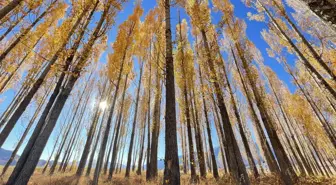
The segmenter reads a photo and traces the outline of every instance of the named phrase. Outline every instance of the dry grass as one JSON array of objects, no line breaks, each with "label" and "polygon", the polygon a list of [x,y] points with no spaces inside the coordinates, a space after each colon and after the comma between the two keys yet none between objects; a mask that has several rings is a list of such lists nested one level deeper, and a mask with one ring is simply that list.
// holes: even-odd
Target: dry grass
[{"label": "dry grass", "polygon": [[[44,176],[41,172],[41,169],[37,168],[28,185],[92,185],[92,177],[84,177],[78,178],[72,174],[76,173],[74,172],[60,173],[50,176],[46,174]],[[124,172],[114,175],[112,181],[107,181],[107,176],[102,176],[99,181],[99,185],[155,185],[162,184],[162,172],[159,173],[159,178],[150,182],[146,182],[144,173],[142,176],[132,175],[131,177],[127,178],[124,177]],[[336,185],[336,177],[331,178],[321,177],[301,177],[296,184],[299,185]],[[234,184],[232,180],[227,176],[223,176],[217,181],[213,178],[211,174],[207,174],[207,179],[202,179],[196,184],[201,185],[229,185]],[[252,184],[257,185],[281,185],[280,179],[276,175],[269,174],[269,175],[261,177],[257,179],[252,179]],[[190,176],[182,174],[181,179],[181,185],[190,185]],[[0,185],[4,185],[8,177],[8,175],[0,178]],[[11,170],[10,168],[7,174],[10,174]]]}]

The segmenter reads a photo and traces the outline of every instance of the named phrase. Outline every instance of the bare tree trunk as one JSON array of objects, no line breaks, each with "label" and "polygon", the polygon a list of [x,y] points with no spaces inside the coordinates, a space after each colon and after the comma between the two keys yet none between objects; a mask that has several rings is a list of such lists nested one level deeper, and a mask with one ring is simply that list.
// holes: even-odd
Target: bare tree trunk
[{"label": "bare tree trunk", "polygon": [[[151,139],[151,109],[150,105],[151,99],[151,88],[148,88],[148,103],[147,101],[148,107],[148,113],[147,120],[148,118],[147,129],[147,148],[146,165],[146,179],[148,179],[150,174],[149,173],[150,160],[151,144],[150,145]],[[151,64],[149,61],[149,73],[148,84],[151,84]]]},{"label": "bare tree trunk", "polygon": [[256,86],[256,84],[253,80],[252,74],[251,71],[251,66],[248,66],[248,63],[245,58],[239,45],[237,44],[235,45],[242,63],[242,65],[246,73],[246,75],[251,86],[254,96],[256,100],[256,104],[259,109],[261,113],[261,119],[263,120],[265,128],[268,134],[274,150],[274,153],[278,161],[280,168],[280,174],[283,181],[287,184],[293,184],[297,176],[296,175],[291,165],[290,161],[288,157],[277,133],[275,129],[275,124],[268,112],[262,95],[263,91],[263,89],[259,88],[259,90]]},{"label": "bare tree trunk", "polygon": [[[155,93],[154,101],[153,124],[153,129],[151,143],[151,149],[149,161],[149,165],[147,169],[149,172],[149,176],[146,180],[151,180],[157,178],[158,174],[157,164],[158,158],[157,159],[158,147],[158,141],[160,130],[160,120],[161,100],[161,80],[159,72],[159,60],[157,57],[156,80],[156,84],[155,88],[156,92]],[[156,56],[159,57],[159,55]]]},{"label": "bare tree trunk", "polygon": [[[76,173],[77,176],[81,176],[84,170],[90,151],[91,145],[93,141],[94,134],[96,130],[100,112],[100,108],[98,104],[96,107],[96,108],[92,121],[88,134],[84,148]],[[105,93],[105,91],[107,84],[107,80],[104,84],[104,88],[102,92],[102,93],[98,99],[99,101],[97,102],[101,102],[102,97]],[[96,151],[92,151],[93,153]]]},{"label": "bare tree trunk", "polygon": [[[73,125],[78,112],[81,101],[85,92],[86,91],[82,91],[82,92],[78,101],[79,102],[75,108],[75,111],[73,115],[67,131],[63,139],[59,149],[58,148],[58,152],[56,154],[55,158],[53,162],[53,165],[51,166],[49,174],[52,175],[54,172],[58,163],[59,158],[61,155],[63,148],[65,145],[71,130],[72,126]],[[45,118],[48,116],[41,116],[40,120],[45,117]],[[73,130],[76,130],[78,123],[76,126],[75,124],[75,129]],[[86,90],[87,84],[87,83],[86,83],[85,88]],[[49,114],[47,113],[43,112],[47,115]],[[44,121],[46,120],[41,120]],[[51,109],[51,106],[50,107]],[[70,139],[71,141],[71,138]]]},{"label": "bare tree trunk", "polygon": [[218,138],[218,142],[220,146],[221,154],[223,165],[224,172],[227,173],[228,171],[227,161],[225,155],[226,152],[224,151],[227,149],[226,142],[224,137],[224,133],[222,127],[220,126],[221,122],[218,111],[218,106],[217,108],[216,103],[213,94],[211,96],[212,104],[213,102],[212,112],[214,112],[214,117],[213,115],[214,123],[215,125]]},{"label": "bare tree trunk", "polygon": [[183,126],[184,125],[180,124],[181,129],[180,132],[181,139],[182,151],[183,166],[183,170],[184,174],[187,174],[187,166],[186,159],[187,161],[186,154],[186,143],[184,135],[184,131]]},{"label": "bare tree trunk", "polygon": [[226,151],[227,153],[226,157],[228,158],[229,169],[231,174],[235,178],[237,184],[250,184],[249,178],[243,161],[242,156],[239,150],[238,144],[235,138],[234,134],[233,129],[230,122],[228,113],[224,101],[223,95],[217,79],[215,67],[211,57],[211,54],[205,30],[201,30],[203,41],[204,46],[206,51],[207,63],[212,74],[212,78],[214,79],[214,83],[213,83],[218,105],[222,119],[225,132],[225,139],[227,143],[231,143]]},{"label": "bare tree trunk", "polygon": [[[142,162],[144,150],[145,140],[146,130],[146,126],[145,121],[146,123],[146,116],[144,120],[142,135],[141,136],[140,152],[139,158],[138,161],[138,165],[136,173],[137,175],[141,175]],[[146,115],[147,117],[147,112]]]},{"label": "bare tree trunk", "polygon": [[[93,150],[92,148],[91,154],[89,158],[89,161],[86,173],[86,176],[89,176],[92,168],[94,157],[94,155],[96,151],[97,147],[99,144],[99,140],[101,135],[104,122],[104,118],[106,115],[107,111],[104,111],[104,114],[99,128],[96,136],[96,140],[94,145],[93,146]],[[98,122],[98,119],[97,120]]]},{"label": "bare tree trunk", "polygon": [[[214,151],[212,140],[211,132],[211,128],[208,116],[208,111],[205,100],[205,96],[203,90],[201,89],[202,100],[203,106],[203,111],[205,118],[206,124],[206,128],[208,137],[208,141],[209,145],[211,158],[212,162],[212,169],[214,178],[217,179],[219,178],[218,169],[217,165],[216,158]],[[203,78],[200,64],[199,66],[199,77],[201,85],[202,88],[203,86]]]},{"label": "bare tree trunk", "polygon": [[113,173],[115,169],[115,165],[118,149],[116,149],[117,147],[117,141],[119,137],[119,135],[122,119],[122,114],[124,105],[124,101],[127,88],[128,74],[126,74],[124,86],[122,97],[121,104],[121,109],[120,107],[121,115],[117,123],[115,139],[114,140],[113,149],[110,166],[108,178],[108,180],[111,180],[113,175]]},{"label": "bare tree trunk", "polygon": [[132,153],[134,140],[135,130],[137,119],[138,105],[140,94],[141,84],[142,80],[143,68],[144,62],[142,62],[140,70],[139,85],[137,91],[136,100],[134,116],[132,127],[132,129],[129,147],[127,161],[125,177],[129,177],[131,164]]},{"label": "bare tree trunk", "polygon": [[59,134],[58,135],[54,145],[51,153],[42,171],[42,174],[44,174],[48,167],[51,159],[53,155],[56,150],[58,142],[59,139],[62,134],[62,132],[64,128],[63,126]]},{"label": "bare tree trunk", "polygon": [[[190,92],[190,96],[194,98],[190,98],[191,104],[191,111],[193,114],[193,118],[195,129],[195,136],[197,153],[199,164],[200,170],[200,174],[202,178],[206,178],[206,170],[204,152],[202,140],[201,130],[199,125],[198,112],[197,107],[195,102],[196,100],[195,98],[194,85],[193,88]],[[193,95],[191,95],[192,92]]]},{"label": "bare tree trunk", "polygon": [[176,120],[176,114],[175,91],[174,66],[173,60],[172,49],[171,21],[170,18],[170,0],[164,0],[165,16],[165,26],[166,48],[166,82],[166,107],[165,128],[166,126],[165,133],[165,165],[163,183],[165,185],[180,185],[180,175],[178,153],[177,137]]},{"label": "bare tree trunk", "polygon": [[[112,156],[113,142],[115,137],[116,127],[117,124],[115,123],[113,128],[113,132],[111,136],[110,144],[108,154],[107,152],[106,160],[104,166],[104,175],[108,174],[107,173],[109,161],[111,154]],[[116,123],[118,119],[119,121],[119,118],[120,114],[119,114],[116,120]]]},{"label": "bare tree trunk", "polygon": [[246,153],[248,161],[249,164],[255,178],[256,179],[260,176],[255,163],[248,141],[247,137],[244,131],[243,124],[240,116],[235,98],[227,72],[225,66],[224,62],[220,56],[223,66],[223,71],[229,91],[231,102],[233,106],[235,116],[237,120],[238,124],[238,129],[241,136]]}]

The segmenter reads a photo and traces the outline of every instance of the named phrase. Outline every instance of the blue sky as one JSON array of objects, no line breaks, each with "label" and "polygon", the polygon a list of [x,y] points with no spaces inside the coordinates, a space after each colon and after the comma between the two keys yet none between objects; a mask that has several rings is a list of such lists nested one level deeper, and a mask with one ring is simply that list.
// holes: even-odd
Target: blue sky
[{"label": "blue sky", "polygon": [[[295,91],[295,86],[291,82],[291,78],[285,71],[281,65],[276,61],[268,56],[266,52],[267,44],[262,38],[261,33],[260,35],[261,30],[266,28],[266,24],[261,22],[249,21],[247,18],[247,13],[254,10],[248,8],[239,0],[231,0],[235,7],[235,15],[240,18],[245,20],[247,24],[247,35],[250,40],[258,47],[262,54],[264,58],[265,64],[271,67],[277,74],[280,79],[285,82],[291,91],[291,92]],[[132,12],[135,4],[133,1],[128,1],[124,6],[123,10],[117,15],[116,19],[116,24],[112,27],[108,33],[108,46],[109,48],[102,56],[99,62],[106,63],[107,54],[111,49],[111,45],[115,39],[118,31],[118,26],[124,21],[125,21]],[[27,124],[28,120],[24,118],[19,120],[19,125],[21,126],[16,126],[7,141],[2,148],[13,150],[15,143],[17,143],[19,136],[23,131],[24,127],[22,126]],[[175,37],[175,26],[178,21],[178,14],[177,12],[179,8],[181,12],[181,19],[186,18],[189,24],[189,19],[187,15],[182,8],[176,6],[172,8],[171,15],[173,35],[173,40]],[[5,93],[0,95],[0,99],[5,98],[5,101],[1,103],[0,108],[0,113],[2,113],[8,105],[12,99],[15,91],[10,90]],[[146,15],[146,13],[156,5],[156,1],[152,0],[142,1],[142,6],[144,9],[144,13],[141,20],[143,20]],[[164,129],[161,129],[160,138],[158,157],[160,159],[164,158]],[[47,145],[47,149],[42,153],[42,159],[47,159],[52,146],[53,146],[55,136],[54,132],[52,136],[51,136]],[[215,12],[212,9],[212,19],[213,23],[217,23],[220,18],[220,14]],[[212,129],[213,135],[214,146],[218,146],[217,138],[216,133],[214,129]],[[129,90],[131,92],[134,88],[134,82],[132,86]],[[129,120],[132,122],[133,118],[132,114]],[[58,128],[55,130],[59,130],[60,125],[58,121]],[[135,64],[135,69],[139,68],[137,64]],[[28,112],[33,112],[33,110],[28,110]],[[21,149],[19,153],[23,150]]]}]

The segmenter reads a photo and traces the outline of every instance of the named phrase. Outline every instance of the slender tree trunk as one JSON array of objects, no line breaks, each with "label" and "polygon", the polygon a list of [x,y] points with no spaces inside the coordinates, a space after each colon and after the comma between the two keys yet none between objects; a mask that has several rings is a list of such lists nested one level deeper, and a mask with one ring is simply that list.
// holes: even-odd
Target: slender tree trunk
[{"label": "slender tree trunk", "polygon": [[[104,175],[108,174],[107,173],[109,161],[111,154],[112,156],[113,142],[115,137],[116,127],[117,123],[115,123],[113,128],[113,132],[111,137],[109,149],[108,153],[106,157],[106,160],[104,166]],[[119,119],[120,114],[119,114],[116,120],[120,120]]]},{"label": "slender tree trunk", "polygon": [[[138,165],[136,173],[137,175],[141,175],[142,160],[143,158],[144,148],[145,142],[146,128],[146,124],[144,123],[143,130],[141,137],[141,140],[140,153],[138,161]],[[146,121],[146,116],[144,120],[144,121],[145,123]],[[147,117],[147,112],[146,115]]]},{"label": "slender tree trunk", "polygon": [[[73,115],[67,131],[65,136],[64,137],[62,142],[53,162],[53,165],[51,166],[49,174],[52,175],[54,172],[58,163],[59,158],[61,155],[63,148],[65,145],[71,130],[72,126],[75,121],[75,119],[77,115],[79,109],[80,103],[83,97],[85,91],[82,91],[82,92],[78,101],[79,102],[75,108],[75,111]],[[44,112],[46,116],[41,116],[39,123],[42,119],[42,122],[46,120],[45,119],[47,116],[49,114]],[[85,85],[85,90],[87,86],[87,82]],[[77,125],[76,125],[74,130],[76,130]],[[50,108],[51,110],[51,105]],[[42,115],[44,115],[43,113]]]},{"label": "slender tree trunk", "polygon": [[[150,109],[151,109],[150,105],[151,101],[151,88],[148,88],[148,103],[147,101],[148,107],[148,113],[147,120],[148,118],[147,128],[147,148],[146,165],[146,179],[148,179],[150,174],[149,173],[150,161],[150,157],[151,147],[150,149],[151,143],[150,145],[151,139],[151,113]],[[151,78],[151,64],[149,61],[149,73],[148,84],[151,84],[152,79]]]},{"label": "slender tree trunk", "polygon": [[[211,128],[208,116],[208,111],[205,100],[205,96],[203,90],[201,89],[202,96],[203,110],[205,118],[207,134],[208,136],[208,140],[210,151],[211,158],[212,162],[213,175],[215,179],[217,179],[219,178],[218,169],[217,165],[216,158],[214,151],[212,140]],[[201,86],[202,88],[203,86],[203,78],[200,64],[199,66],[199,75]]]},{"label": "slender tree trunk", "polygon": [[275,124],[268,112],[267,110],[268,110],[262,97],[262,92],[259,90],[264,90],[262,89],[258,90],[255,83],[253,80],[252,74],[250,68],[252,66],[248,66],[248,63],[242,53],[241,47],[237,44],[236,43],[236,48],[238,52],[238,54],[242,62],[243,67],[246,73],[246,75],[251,86],[254,96],[256,100],[256,104],[259,109],[261,113],[261,119],[263,120],[265,128],[267,132],[273,147],[274,151],[274,153],[278,161],[281,170],[280,173],[282,180],[287,184],[293,184],[296,179],[296,175],[291,165],[290,161],[288,157],[277,133],[275,129]]},{"label": "slender tree trunk", "polygon": [[136,100],[134,116],[132,127],[132,129],[130,141],[128,153],[126,169],[125,177],[129,177],[130,172],[131,162],[133,146],[135,131],[138,108],[138,104],[140,95],[141,84],[142,80],[143,68],[144,62],[142,62],[140,70],[139,85],[137,91]]},{"label": "slender tree trunk", "polygon": [[183,166],[183,170],[184,174],[187,174],[187,163],[186,148],[185,133],[183,128],[185,127],[181,124],[180,123],[181,131],[180,129],[181,134],[181,138],[182,150]]},{"label": "slender tree trunk", "polygon": [[[94,155],[96,151],[97,147],[99,144],[99,140],[101,135],[104,122],[104,118],[106,115],[107,111],[104,111],[103,120],[102,118],[101,123],[96,136],[95,144],[93,146],[93,150],[92,148],[91,154],[89,158],[89,162],[87,167],[86,176],[89,176],[92,168],[94,157]],[[98,122],[98,119],[97,120]]]},{"label": "slender tree trunk", "polygon": [[231,143],[226,151],[227,153],[226,157],[228,158],[229,169],[231,174],[235,178],[237,184],[250,184],[249,178],[243,161],[242,156],[239,150],[238,144],[235,138],[234,134],[233,129],[230,122],[229,117],[226,106],[225,107],[222,91],[220,87],[217,79],[215,67],[211,57],[211,54],[205,30],[201,30],[203,41],[204,46],[206,51],[207,63],[212,74],[212,78],[214,79],[214,90],[218,101],[218,106],[222,119],[225,132],[225,139],[227,143]]},{"label": "slender tree trunk", "polygon": [[227,167],[228,169],[227,161],[225,155],[225,150],[227,150],[226,142],[224,137],[224,133],[222,128],[220,125],[221,122],[218,111],[218,107],[216,105],[215,99],[213,95],[211,97],[213,105],[212,110],[213,108],[212,112],[214,112],[214,117],[213,115],[214,123],[216,128],[218,139],[219,144],[220,146],[221,154],[223,165],[224,172],[227,173],[228,171]]},{"label": "slender tree trunk", "polygon": [[[84,170],[90,151],[91,145],[93,141],[94,134],[96,130],[100,112],[100,108],[98,104],[96,107],[96,108],[92,121],[88,134],[84,148],[76,173],[77,176],[81,176]],[[107,85],[107,80],[104,84],[104,88],[101,95],[98,99],[99,101],[97,102],[101,102],[102,96],[103,95],[105,94],[105,90]],[[91,151],[94,152],[96,151]]]},{"label": "slender tree trunk", "polygon": [[192,131],[190,115],[189,104],[187,92],[186,82],[184,82],[184,85],[183,96],[185,104],[184,108],[184,112],[187,125],[188,142],[189,152],[190,167],[191,173],[191,183],[195,183],[197,181],[196,176],[196,165],[194,151],[194,147]]},{"label": "slender tree trunk", "polygon": [[248,141],[247,137],[244,131],[243,124],[240,116],[235,98],[228,75],[225,68],[224,61],[222,61],[223,66],[223,70],[229,92],[232,105],[233,105],[234,113],[238,123],[238,129],[241,136],[246,153],[250,168],[253,172],[255,179],[257,179],[260,175],[258,171],[252,154]]},{"label": "slender tree trunk", "polygon": [[51,159],[53,155],[56,150],[58,142],[59,139],[62,134],[63,128],[65,127],[62,127],[62,129],[58,135],[54,145],[51,153],[42,171],[42,174],[44,174],[48,167]]},{"label": "slender tree trunk", "polygon": [[[158,147],[158,141],[160,130],[160,118],[161,98],[161,80],[159,72],[159,60],[157,57],[157,64],[156,73],[157,71],[156,78],[156,83],[155,87],[156,91],[155,94],[154,101],[153,122],[153,128],[151,144],[151,150],[149,160],[149,166],[147,170],[149,171],[149,176],[146,180],[151,180],[157,178],[158,174],[157,163],[158,157],[157,159]],[[159,55],[156,56],[159,57]]]},{"label": "slender tree trunk", "polygon": [[[116,133],[113,146],[113,149],[110,166],[108,178],[108,180],[111,180],[113,175],[113,173],[115,169],[116,163],[115,165],[118,149],[116,149],[117,147],[117,141],[119,137],[120,129],[122,120],[122,116],[120,116],[118,122],[117,121]],[[121,109],[120,107],[121,115],[122,115],[124,105],[124,101],[127,88],[128,74],[126,74],[124,86],[122,97],[121,104]]]},{"label": "slender tree trunk", "polygon": [[[123,71],[125,59],[126,57],[126,52],[125,52],[123,57],[122,62],[119,73],[117,83],[115,90],[113,99],[112,101],[110,110],[108,118],[107,123],[103,137],[100,150],[98,155],[98,159],[102,159],[104,158],[107,142],[110,130],[111,124],[112,119],[115,106],[117,98],[120,85],[120,83]],[[103,161],[99,160],[97,163],[96,168],[94,174],[94,184],[98,184],[98,181],[100,173],[102,162]],[[116,136],[114,140],[116,143],[117,138]],[[111,165],[110,168],[112,167]]]},{"label": "slender tree trunk", "polygon": [[195,137],[197,153],[200,171],[200,174],[202,178],[206,178],[206,170],[204,152],[202,140],[201,130],[199,124],[197,106],[196,108],[194,87],[193,85],[191,92],[190,90],[190,96],[191,112],[193,116],[193,120],[195,131]]}]

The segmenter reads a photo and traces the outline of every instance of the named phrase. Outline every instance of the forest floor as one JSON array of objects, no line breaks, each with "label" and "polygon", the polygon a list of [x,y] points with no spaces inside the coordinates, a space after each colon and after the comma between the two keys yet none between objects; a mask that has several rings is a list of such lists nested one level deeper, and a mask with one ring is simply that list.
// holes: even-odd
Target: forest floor
[{"label": "forest floor", "polygon": [[[76,172],[57,173],[52,176],[45,174],[44,176],[41,172],[41,169],[36,169],[34,174],[27,185],[92,185],[92,178],[85,177],[79,178],[73,175]],[[103,175],[99,181],[99,185],[157,185],[162,184],[162,171],[159,175],[159,179],[149,182],[151,183],[146,182],[145,174],[144,172],[142,176],[132,175],[128,178],[124,178],[124,172],[114,175],[112,181],[107,181],[107,176]],[[331,178],[321,177],[301,177],[295,185],[336,185],[336,176]],[[206,179],[199,181],[198,185],[230,185],[234,183],[228,178],[222,177],[217,181],[213,178],[211,174],[208,174]],[[253,179],[252,182],[253,185],[281,185],[280,180],[275,176],[270,175],[261,177],[257,180]],[[181,185],[190,185],[189,181],[190,175],[181,174]],[[8,175],[3,176],[5,177],[0,177],[0,185],[5,185]],[[12,169],[10,169],[7,174],[11,174],[10,173]]]}]

